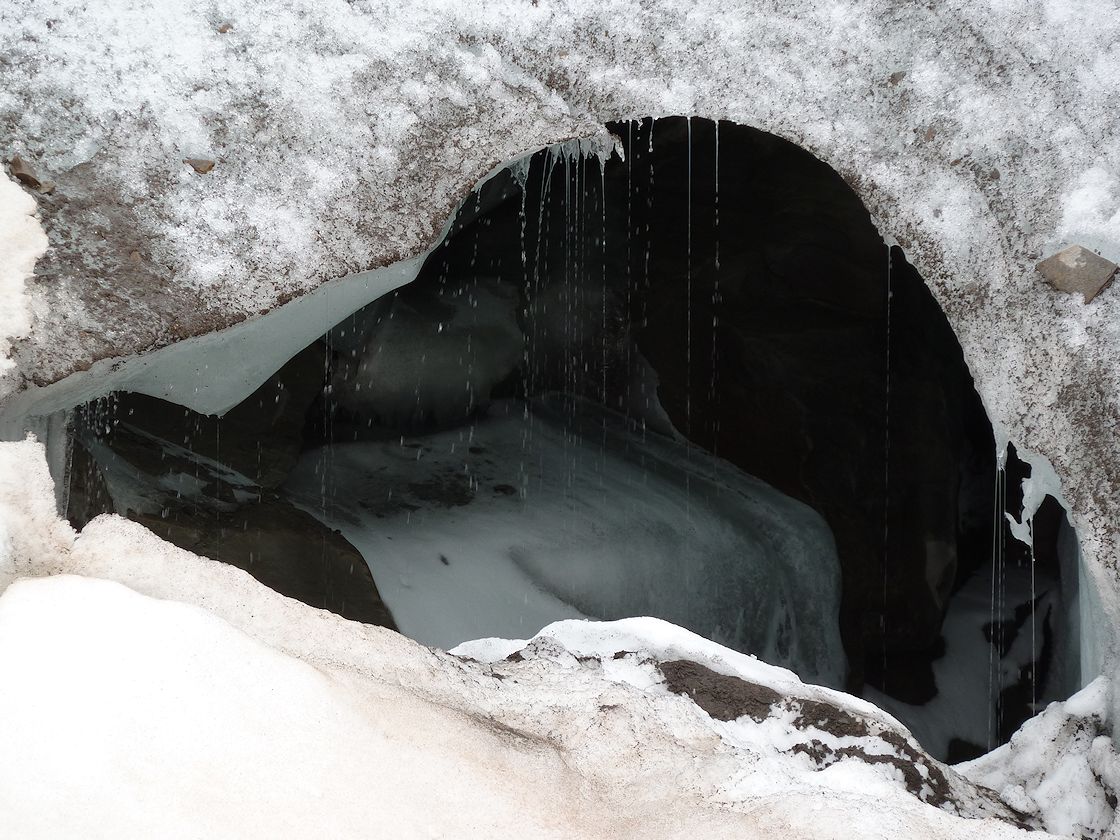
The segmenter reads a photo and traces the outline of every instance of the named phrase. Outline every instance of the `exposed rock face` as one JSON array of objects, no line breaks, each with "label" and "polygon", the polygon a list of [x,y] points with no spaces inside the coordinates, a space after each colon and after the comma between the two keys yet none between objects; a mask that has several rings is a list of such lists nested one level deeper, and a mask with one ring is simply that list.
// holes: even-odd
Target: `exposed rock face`
[{"label": "exposed rock face", "polygon": [[280,593],[353,620],[396,628],[362,556],[347,540],[275,493],[302,452],[304,430],[327,377],[325,347],[318,341],[293,358],[251,396],[220,418],[196,413],[164,401],[136,394],[114,395],[108,403],[83,406],[70,467],[67,516],[79,528],[101,513],[117,512],[145,525],[164,539],[187,550],[244,569],[262,583]]},{"label": "exposed rock face", "polygon": [[393,618],[384,604],[362,555],[341,535],[326,528],[311,516],[279,498],[264,498],[258,502],[245,504],[228,513],[209,514],[193,509],[170,509],[166,517],[130,512],[130,517],[164,539],[191,552],[243,569],[266,586],[280,593],[352,620],[396,629]]},{"label": "exposed rock face", "polygon": [[[786,751],[806,755],[822,770],[846,758],[871,764],[887,764],[901,772],[907,791],[927,804],[962,811],[962,804],[954,801],[953,781],[960,788],[962,781],[927,755],[905,730],[890,728],[831,703],[819,700],[784,696],[770,687],[719,673],[687,659],[658,663],[656,667],[664,675],[666,688],[674,693],[685,694],[716,720],[731,721],[747,716],[759,724],[771,717],[792,712],[792,727],[804,738]],[[856,745],[849,740],[840,745],[825,743],[833,739],[856,739]],[[1021,823],[1009,810],[1003,815]]]}]

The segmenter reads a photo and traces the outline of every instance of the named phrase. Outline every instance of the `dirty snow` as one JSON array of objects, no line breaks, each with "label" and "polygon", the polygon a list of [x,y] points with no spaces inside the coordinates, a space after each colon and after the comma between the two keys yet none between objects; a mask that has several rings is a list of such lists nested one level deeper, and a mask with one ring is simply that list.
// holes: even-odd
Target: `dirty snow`
[{"label": "dirty snow", "polygon": [[1022,812],[1039,818],[1047,830],[1057,834],[1095,838],[1104,836],[1114,823],[1116,790],[1120,790],[1120,756],[1111,735],[1111,682],[1102,675],[1066,701],[1052,703],[1042,713],[1025,723],[1009,743],[982,757],[957,767],[966,777],[1000,793],[1006,802]]}]

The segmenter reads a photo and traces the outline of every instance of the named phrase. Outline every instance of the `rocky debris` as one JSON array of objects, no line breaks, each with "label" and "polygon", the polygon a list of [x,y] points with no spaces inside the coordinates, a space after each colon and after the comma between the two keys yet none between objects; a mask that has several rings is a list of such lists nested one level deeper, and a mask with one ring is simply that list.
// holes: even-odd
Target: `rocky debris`
[{"label": "rocky debris", "polygon": [[1072,294],[1079,293],[1083,296],[1083,302],[1088,304],[1110,283],[1116,274],[1118,265],[1079,245],[1071,245],[1037,264],[1037,270],[1052,287],[1061,292]]},{"label": "rocky debris", "polygon": [[715,719],[726,721],[735,720],[745,715],[760,723],[769,716],[771,709],[781,701],[781,695],[771,688],[734,677],[722,675],[698,663],[686,659],[659,663],[658,667],[665,679],[665,688],[674,693],[687,695],[701,708]]},{"label": "rocky debris", "polygon": [[382,600],[368,567],[360,553],[342,535],[328,529],[311,516],[279,497],[269,496],[256,503],[245,504],[230,512],[209,513],[184,505],[171,506],[162,516],[130,512],[129,516],[162,538],[189,551],[243,569],[272,590],[352,620],[396,629],[391,613]]},{"label": "rocky debris", "polygon": [[54,182],[40,180],[31,166],[18,154],[12,156],[9,162],[9,173],[23,185],[43,194],[50,194],[55,190]]},{"label": "rocky debris", "polygon": [[[961,812],[957,788],[965,784],[963,779],[950,780],[951,770],[933,759],[906,732],[820,699],[784,695],[771,687],[734,676],[719,673],[695,661],[676,660],[655,663],[669,691],[687,696],[713,718],[723,721],[733,721],[746,717],[761,725],[769,719],[785,720],[806,739],[788,748],[789,753],[807,756],[819,770],[844,760],[854,760],[874,765],[887,765],[899,771],[908,792],[922,801],[940,808]],[[1021,816],[989,796],[1000,816],[1022,827],[1028,827]]]},{"label": "rocky debris", "polygon": [[191,166],[196,173],[203,174],[209,173],[215,167],[215,161],[207,159],[189,158],[183,161]]}]

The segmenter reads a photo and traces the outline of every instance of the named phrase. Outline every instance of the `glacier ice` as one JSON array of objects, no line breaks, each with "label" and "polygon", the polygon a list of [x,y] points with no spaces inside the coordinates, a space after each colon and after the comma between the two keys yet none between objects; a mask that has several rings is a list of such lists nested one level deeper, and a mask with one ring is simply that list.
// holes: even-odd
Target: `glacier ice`
[{"label": "glacier ice", "polygon": [[644,614],[660,617],[726,645],[792,669],[809,682],[842,686],[847,666],[837,627],[840,572],[830,531],[817,513],[729,464],[685,444],[635,430],[624,418],[587,403],[551,398],[532,402],[502,401],[466,428],[377,442],[341,443],[308,452],[284,488],[303,508],[342,533],[361,550],[401,631],[425,643],[447,648],[478,636],[530,636],[552,620],[581,616],[604,620]]}]

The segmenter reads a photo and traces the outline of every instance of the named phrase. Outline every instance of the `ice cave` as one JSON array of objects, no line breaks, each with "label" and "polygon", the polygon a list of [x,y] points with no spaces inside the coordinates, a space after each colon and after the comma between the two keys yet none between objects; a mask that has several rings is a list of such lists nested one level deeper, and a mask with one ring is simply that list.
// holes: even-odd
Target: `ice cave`
[{"label": "ice cave", "polygon": [[[952,328],[899,246],[886,246],[857,196],[834,170],[793,144],[752,128],[697,117],[609,123],[618,145],[611,155],[587,151],[579,142],[553,146],[504,166],[469,195],[413,280],[340,319],[229,410],[205,415],[167,399],[119,390],[74,407],[60,484],[66,516],[77,529],[107,511],[129,517],[183,549],[238,566],[278,592],[447,650],[477,637],[524,638],[561,619],[658,617],[816,682],[867,697],[905,723],[934,757],[956,763],[1002,745],[1040,707],[1081,687],[1077,539],[1059,502],[1047,495],[1024,513],[1023,485],[1032,468],[997,443]],[[207,376],[229,375],[219,362]]]},{"label": "ice cave", "polygon": [[896,6],[871,3],[521,0],[300,0],[161,3],[155,0],[0,0],[0,837],[113,838],[604,840],[756,837],[910,839],[1119,838],[1120,414],[1120,16],[1111,1]]}]

